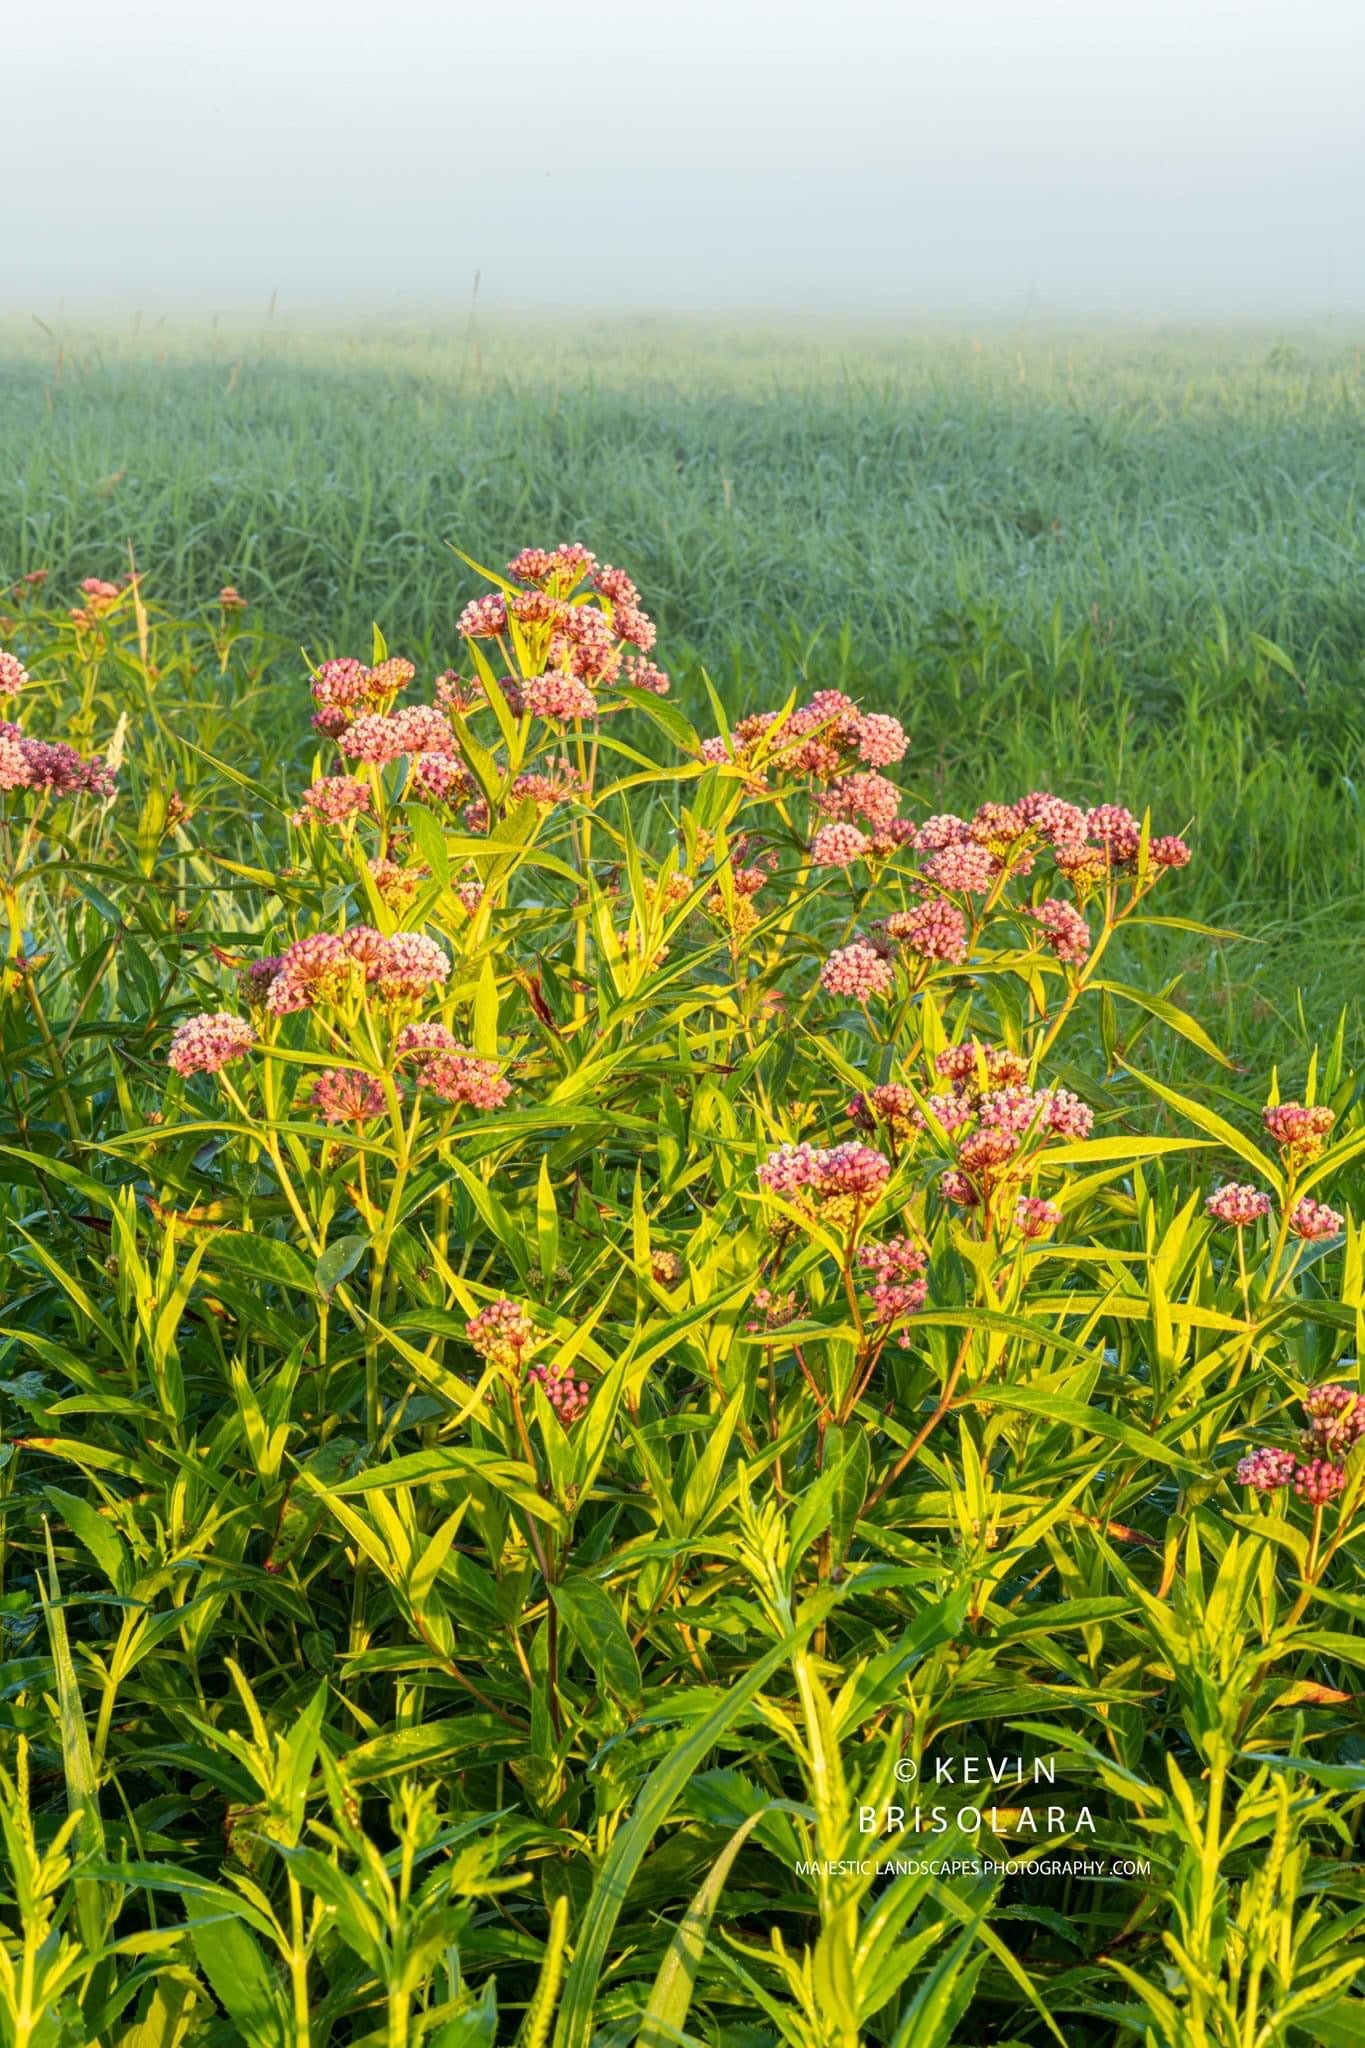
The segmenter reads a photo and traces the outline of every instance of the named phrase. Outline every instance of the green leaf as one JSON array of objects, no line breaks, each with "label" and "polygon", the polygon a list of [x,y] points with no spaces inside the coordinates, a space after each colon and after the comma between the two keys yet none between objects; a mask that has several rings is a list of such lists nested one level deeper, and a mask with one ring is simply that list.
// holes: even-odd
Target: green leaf
[{"label": "green leaf", "polygon": [[91,1503],[49,1485],[43,1490],[67,1527],[89,1553],[116,1591],[126,1591],[125,1572],[129,1561],[125,1545],[112,1524],[103,1517]]},{"label": "green leaf", "polygon": [[1130,1067],[1130,1071],[1141,1084],[1247,1164],[1265,1181],[1282,1201],[1284,1193],[1284,1178],[1278,1163],[1264,1152],[1234,1126],[1206,1103],[1181,1094],[1155,1078]]},{"label": "green leaf", "polygon": [[361,1234],[349,1234],[330,1243],[315,1262],[314,1279],[319,1293],[328,1298],[340,1283],[354,1270],[369,1248],[370,1238]]},{"label": "green leaf", "polygon": [[638,1660],[615,1604],[603,1586],[584,1574],[574,1574],[548,1588],[555,1605],[601,1686],[637,1712],[642,1702],[642,1680]]},{"label": "green leaf", "polygon": [[280,1990],[272,1977],[256,1943],[239,1918],[192,1922],[189,1933],[196,1955],[214,1993],[243,2040],[256,2048],[287,2048],[288,2022]]},{"label": "green leaf", "polygon": [[1164,1023],[1174,1032],[1196,1046],[1223,1067],[1230,1069],[1233,1064],[1194,1017],[1166,998],[1124,984],[1098,981],[1091,984],[1092,988],[1129,1001]]},{"label": "green leaf", "polygon": [[778,1804],[770,1801],[761,1806],[736,1828],[692,1900],[660,1964],[636,2040],[636,2048],[677,2048],[688,2012],[713,1913],[737,1855],[760,1820]]},{"label": "green leaf", "polygon": [[315,1274],[299,1252],[281,1240],[251,1233],[222,1231],[215,1235],[207,1255],[207,1263],[222,1265],[262,1282],[276,1284],[309,1293],[315,1289]]}]

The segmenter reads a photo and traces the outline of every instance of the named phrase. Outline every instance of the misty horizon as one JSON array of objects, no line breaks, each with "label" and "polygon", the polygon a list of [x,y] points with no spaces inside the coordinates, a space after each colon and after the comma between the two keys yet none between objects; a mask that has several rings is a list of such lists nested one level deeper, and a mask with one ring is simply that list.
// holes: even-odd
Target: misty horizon
[{"label": "misty horizon", "polygon": [[961,0],[954,6],[849,0],[836,25],[806,0],[698,1],[684,13],[642,13],[618,0],[591,0],[569,33],[549,0],[523,0],[514,43],[482,12],[403,0],[383,13],[241,0],[227,26],[158,0],[128,0],[115,37],[93,0],[68,1],[8,25],[12,144],[29,186],[9,234],[0,308],[9,315],[115,307],[176,315],[282,309],[459,317],[474,295],[484,316],[801,315],[852,325],[909,319],[1232,323],[1350,319],[1365,309],[1365,268],[1357,225],[1364,159],[1365,24],[1331,0],[1151,0],[1094,13],[1079,0]]}]

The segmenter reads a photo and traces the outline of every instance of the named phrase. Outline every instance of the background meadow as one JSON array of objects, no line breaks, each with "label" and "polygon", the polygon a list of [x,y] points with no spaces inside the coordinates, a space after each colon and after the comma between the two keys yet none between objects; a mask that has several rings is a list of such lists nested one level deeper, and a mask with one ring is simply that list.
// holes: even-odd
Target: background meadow
[{"label": "background meadow", "polygon": [[[428,326],[11,327],[0,333],[0,685],[5,978],[0,996],[0,2045],[12,2048],[1025,2048],[1347,2048],[1361,2037],[1365,1446],[1357,1389],[1362,1320],[1362,355],[1341,333],[764,330],[657,322],[497,327],[477,317]],[[858,1813],[904,1799],[899,1759],[1050,1758],[1070,1850],[1107,1859],[1103,1879],[1051,1872],[1011,1782],[997,1836],[952,1819],[937,1870],[870,1870]],[[574,540],[639,585],[574,558],[514,554]],[[1003,1841],[1021,1867],[977,1867]]]},{"label": "background meadow", "polygon": [[[1172,951],[1161,962],[1251,1056],[1276,1055],[1360,1014],[1353,960],[1362,914],[1361,706],[1365,359],[1353,336],[1329,330],[853,331],[654,321],[496,325],[471,319],[387,329],[360,325],[9,325],[0,348],[6,459],[0,483],[5,578],[43,566],[67,589],[82,575],[126,575],[130,543],[150,591],[175,610],[205,605],[225,579],[238,583],[280,651],[282,689],[298,658],[365,646],[376,611],[393,646],[443,666],[463,592],[448,541],[501,562],[530,534],[589,535],[602,559],[629,561],[651,596],[684,703],[696,705],[703,666],[735,715],[796,683],[868,689],[912,728],[916,785],[949,807],[1003,771],[1023,787],[1068,779],[1067,794],[1098,802],[1127,783],[1198,834],[1197,913],[1245,935],[1242,942]],[[263,705],[252,717],[265,759],[294,744],[294,728]]]}]

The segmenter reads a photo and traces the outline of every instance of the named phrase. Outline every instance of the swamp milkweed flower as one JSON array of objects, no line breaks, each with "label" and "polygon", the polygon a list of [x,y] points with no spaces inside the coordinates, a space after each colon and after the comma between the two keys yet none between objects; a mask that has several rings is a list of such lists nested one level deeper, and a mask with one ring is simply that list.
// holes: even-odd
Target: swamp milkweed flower
[{"label": "swamp milkweed flower", "polygon": [[182,1022],[175,1031],[168,1054],[168,1065],[184,1078],[197,1073],[216,1073],[251,1050],[256,1042],[256,1033],[249,1022],[230,1013],[202,1013]]},{"label": "swamp milkweed flower", "polygon": [[537,1362],[529,1365],[526,1370],[527,1381],[539,1384],[562,1426],[567,1429],[585,1412],[589,1404],[590,1390],[587,1381],[575,1379],[568,1372],[557,1372],[551,1366]]},{"label": "swamp milkweed flower", "polygon": [[1086,919],[1076,906],[1056,898],[1048,898],[1026,913],[1042,930],[1046,943],[1056,958],[1065,964],[1082,965],[1089,956],[1091,937]]},{"label": "swamp milkweed flower", "polygon": [[961,909],[941,898],[929,897],[908,911],[891,913],[882,926],[886,936],[923,961],[937,961],[947,964],[962,964],[966,960],[969,948],[967,922]]},{"label": "swamp milkweed flower", "polygon": [[313,1085],[310,1095],[311,1105],[325,1122],[362,1124],[386,1113],[387,1100],[383,1086],[372,1077],[354,1069],[330,1069],[320,1075]]},{"label": "swamp milkweed flower", "polygon": [[53,743],[27,737],[17,725],[0,719],[0,792],[21,790],[65,796],[88,794],[107,797],[115,793],[115,780],[99,755],[86,758],[64,743]]},{"label": "swamp milkweed flower", "polygon": [[1279,1147],[1288,1164],[1293,1168],[1309,1163],[1320,1156],[1335,1119],[1333,1110],[1325,1105],[1307,1106],[1295,1101],[1266,1106],[1262,1113],[1263,1126]]},{"label": "swamp milkweed flower", "polygon": [[890,1179],[890,1159],[870,1145],[851,1142],[822,1149],[817,1145],[781,1145],[759,1166],[759,1186],[789,1202],[800,1202],[805,1195],[817,1201],[876,1198]]},{"label": "swamp milkweed flower", "polygon": [[562,723],[575,719],[594,717],[598,709],[597,699],[585,683],[573,676],[553,671],[527,680],[521,686],[520,693],[525,707],[533,716]]},{"label": "swamp milkweed flower", "polygon": [[871,851],[871,842],[859,828],[848,822],[836,822],[820,827],[810,843],[810,858],[813,865],[819,867],[845,868]]},{"label": "swamp milkweed flower", "polygon": [[1318,1241],[1338,1235],[1344,1227],[1344,1219],[1341,1213],[1306,1196],[1298,1201],[1289,1216],[1288,1227],[1293,1235],[1304,1241]]},{"label": "swamp milkweed flower", "polygon": [[1205,1203],[1206,1212],[1217,1221],[1240,1230],[1249,1227],[1268,1215],[1271,1206],[1269,1195],[1250,1184],[1227,1183],[1208,1196]]},{"label": "swamp milkweed flower", "polygon": [[498,636],[506,629],[507,619],[506,601],[503,593],[495,591],[475,599],[465,606],[458,619],[456,630],[464,637],[472,639]]},{"label": "swamp milkweed flower", "polygon": [[1061,1222],[1061,1211],[1055,1203],[1039,1197],[1029,1196],[1020,1199],[1016,1205],[1013,1221],[1015,1230],[1027,1241],[1037,1240],[1051,1234]]},{"label": "swamp milkweed flower", "polygon": [[1303,1461],[1287,1448],[1260,1446],[1240,1459],[1235,1474],[1237,1481],[1265,1494],[1291,1483],[1296,1495],[1318,1508],[1339,1495],[1345,1487],[1345,1459],[1353,1447],[1365,1434],[1365,1403],[1357,1389],[1343,1384],[1324,1383],[1310,1388],[1300,1400],[1308,1424],[1300,1436]]},{"label": "swamp milkweed flower", "polygon": [[333,776],[318,779],[302,792],[299,809],[291,814],[291,823],[297,827],[306,824],[312,818],[335,824],[346,823],[371,812],[371,791],[367,785],[349,776]]},{"label": "swamp milkweed flower", "polygon": [[820,986],[828,992],[851,997],[864,1003],[873,997],[889,993],[894,983],[893,969],[887,958],[861,939],[831,954],[824,962],[819,975]]},{"label": "swamp milkweed flower", "polygon": [[[900,1237],[883,1243],[866,1243],[858,1249],[858,1264],[872,1275],[873,1282],[870,1297],[874,1317],[878,1323],[888,1324],[917,1311],[927,1298],[927,1281],[922,1277],[927,1260],[924,1251],[909,1238]],[[909,1347],[909,1333],[902,1332],[900,1340],[902,1347]]]},{"label": "swamp milkweed flower", "polygon": [[536,1331],[524,1308],[510,1298],[502,1297],[488,1304],[466,1323],[466,1335],[477,1356],[505,1370],[519,1371],[525,1355],[535,1341]]}]

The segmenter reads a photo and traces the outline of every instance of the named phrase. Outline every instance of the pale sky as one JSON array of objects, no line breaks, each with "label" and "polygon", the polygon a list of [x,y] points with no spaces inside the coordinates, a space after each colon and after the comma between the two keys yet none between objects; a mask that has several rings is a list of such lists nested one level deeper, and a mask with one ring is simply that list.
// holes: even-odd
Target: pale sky
[{"label": "pale sky", "polygon": [[278,287],[282,309],[327,303],[386,315],[420,302],[466,305],[477,270],[484,309],[791,310],[837,315],[974,312],[1314,318],[1365,311],[1365,10],[1357,0],[713,0],[328,0],[54,0],[11,3],[0,12],[7,198],[0,262],[0,306],[26,314],[112,301],[157,310],[262,308]]}]

